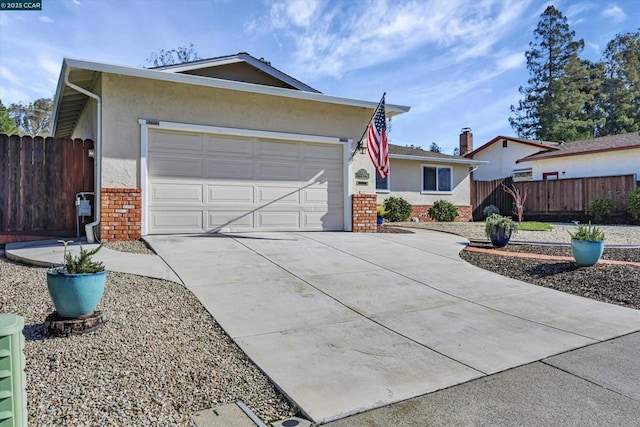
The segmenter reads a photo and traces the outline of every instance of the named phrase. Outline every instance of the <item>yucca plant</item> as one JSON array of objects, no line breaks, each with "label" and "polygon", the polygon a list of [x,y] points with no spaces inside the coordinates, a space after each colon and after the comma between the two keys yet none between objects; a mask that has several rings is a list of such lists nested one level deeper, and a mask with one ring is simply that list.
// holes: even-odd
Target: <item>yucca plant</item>
[{"label": "yucca plant", "polygon": [[603,241],[605,237],[604,233],[599,227],[589,224],[589,226],[581,225],[573,233],[569,231],[570,236],[573,240],[590,241]]}]

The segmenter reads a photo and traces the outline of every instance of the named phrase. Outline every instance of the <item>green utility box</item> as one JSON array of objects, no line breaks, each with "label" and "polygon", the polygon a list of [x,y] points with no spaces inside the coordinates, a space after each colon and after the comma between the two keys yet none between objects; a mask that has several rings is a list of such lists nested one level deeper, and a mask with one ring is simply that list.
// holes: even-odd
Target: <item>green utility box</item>
[{"label": "green utility box", "polygon": [[24,347],[24,337],[22,332],[24,325],[24,321],[22,317],[12,314],[0,314],[0,427],[27,427],[26,387],[25,360],[23,351]]}]

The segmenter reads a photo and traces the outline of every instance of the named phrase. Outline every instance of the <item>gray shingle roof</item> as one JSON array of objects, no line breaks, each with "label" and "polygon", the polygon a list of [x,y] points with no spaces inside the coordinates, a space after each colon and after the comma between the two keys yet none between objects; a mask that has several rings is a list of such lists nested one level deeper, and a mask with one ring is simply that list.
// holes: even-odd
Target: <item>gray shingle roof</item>
[{"label": "gray shingle roof", "polygon": [[640,132],[632,132],[628,133],[608,136],[588,139],[569,142],[565,142],[560,145],[556,146],[557,150],[542,152],[531,155],[517,161],[525,161],[549,158],[593,153],[611,151],[634,148],[640,148]]},{"label": "gray shingle roof", "polygon": [[408,147],[401,146],[393,144],[388,144],[390,154],[403,155],[423,157],[437,158],[450,159],[461,159],[461,156],[456,156],[439,153],[432,152],[427,150],[419,149]]}]

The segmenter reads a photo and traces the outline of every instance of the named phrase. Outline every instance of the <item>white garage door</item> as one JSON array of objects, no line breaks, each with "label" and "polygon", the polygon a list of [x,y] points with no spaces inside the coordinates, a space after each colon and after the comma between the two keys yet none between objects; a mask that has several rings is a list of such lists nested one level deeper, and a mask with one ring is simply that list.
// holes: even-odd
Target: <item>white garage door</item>
[{"label": "white garage door", "polygon": [[247,231],[342,230],[344,222],[343,179],[343,145],[316,143],[159,130],[155,129],[149,131],[148,148],[148,160],[147,229],[150,234],[185,233],[216,231]]}]

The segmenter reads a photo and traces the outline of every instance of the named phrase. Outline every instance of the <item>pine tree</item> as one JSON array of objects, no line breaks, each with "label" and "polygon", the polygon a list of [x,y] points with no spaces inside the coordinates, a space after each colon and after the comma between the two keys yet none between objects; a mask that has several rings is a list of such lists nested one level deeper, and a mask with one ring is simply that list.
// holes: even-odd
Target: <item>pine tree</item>
[{"label": "pine tree", "polygon": [[18,129],[14,120],[9,114],[8,109],[3,105],[0,100],[0,134],[14,135],[18,133]]},{"label": "pine tree", "polygon": [[[548,140],[567,140],[561,135],[569,126],[567,116],[575,120],[583,106],[582,99],[575,99],[576,94],[566,94],[566,90],[575,90],[570,81],[563,81],[568,67],[571,75],[578,76],[582,73],[578,56],[584,46],[584,40],[574,41],[575,32],[570,30],[565,16],[551,4],[544,11],[534,33],[534,40],[530,44],[530,49],[525,53],[530,74],[527,87],[520,87],[520,92],[524,97],[517,106],[511,106],[511,110],[514,115],[508,119],[512,127],[521,138]],[[563,97],[559,103],[559,97]]]},{"label": "pine tree", "polygon": [[597,132],[599,136],[610,135],[636,131],[640,130],[640,32],[617,35],[615,39],[609,42],[604,53],[605,73],[605,79],[602,85],[600,104],[605,117],[604,125],[599,128]]}]

